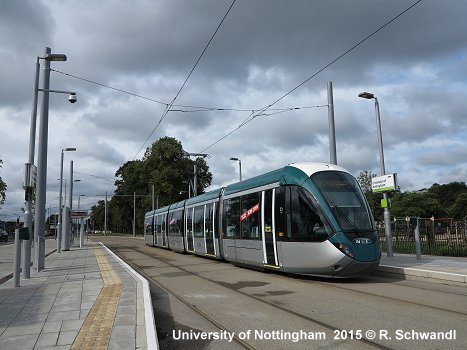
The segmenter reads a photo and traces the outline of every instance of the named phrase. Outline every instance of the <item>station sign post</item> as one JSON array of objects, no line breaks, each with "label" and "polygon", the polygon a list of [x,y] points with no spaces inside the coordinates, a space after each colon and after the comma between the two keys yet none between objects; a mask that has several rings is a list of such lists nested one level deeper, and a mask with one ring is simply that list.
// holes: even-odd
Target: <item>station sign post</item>
[{"label": "station sign post", "polygon": [[372,178],[372,189],[373,193],[388,192],[397,191],[399,188],[397,179],[397,175],[398,174],[394,173],[392,174],[388,174]]}]

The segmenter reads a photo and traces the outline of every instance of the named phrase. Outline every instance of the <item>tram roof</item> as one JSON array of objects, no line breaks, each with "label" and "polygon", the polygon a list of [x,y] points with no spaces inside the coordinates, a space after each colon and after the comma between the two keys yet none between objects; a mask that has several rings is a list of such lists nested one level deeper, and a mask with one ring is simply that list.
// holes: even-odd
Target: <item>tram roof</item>
[{"label": "tram roof", "polygon": [[154,211],[154,214],[159,214],[167,212],[169,208],[169,206],[164,206],[166,207],[162,207]]},{"label": "tram roof", "polygon": [[222,188],[220,188],[215,190],[207,192],[195,197],[193,197],[187,200],[186,203],[187,206],[194,204],[203,202],[219,198]]},{"label": "tram roof", "polygon": [[305,181],[313,174],[320,171],[340,171],[349,172],[341,167],[333,164],[310,162],[304,162],[302,163],[293,163],[279,169],[236,183],[230,185],[225,188],[224,195],[228,195],[239,192],[276,183],[283,185],[291,184],[292,185],[301,185]]},{"label": "tram roof", "polygon": [[186,200],[181,200],[183,201],[180,201],[176,203],[170,205],[169,210],[169,211],[172,210],[182,208],[184,207]]}]

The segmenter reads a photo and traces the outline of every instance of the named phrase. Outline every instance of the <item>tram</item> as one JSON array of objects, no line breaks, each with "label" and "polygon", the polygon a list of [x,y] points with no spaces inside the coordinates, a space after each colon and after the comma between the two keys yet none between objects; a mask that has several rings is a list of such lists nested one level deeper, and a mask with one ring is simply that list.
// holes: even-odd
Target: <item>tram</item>
[{"label": "tram", "polygon": [[381,255],[378,235],[370,208],[355,178],[345,169],[337,165],[307,162],[290,164],[280,169],[258,176],[146,213],[145,218],[145,241],[147,245],[170,249],[174,251],[225,260],[233,264],[261,269],[275,270],[295,274],[314,275],[336,277],[355,277],[369,274],[378,266]]}]

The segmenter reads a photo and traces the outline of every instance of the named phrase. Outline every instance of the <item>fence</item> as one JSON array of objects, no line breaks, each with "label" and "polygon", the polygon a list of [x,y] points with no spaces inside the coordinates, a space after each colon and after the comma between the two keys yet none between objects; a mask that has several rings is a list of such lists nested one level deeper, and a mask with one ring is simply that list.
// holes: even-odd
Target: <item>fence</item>
[{"label": "fence", "polygon": [[[467,221],[458,221],[448,218],[442,218],[438,219],[430,218],[420,218],[419,224],[421,247],[422,254],[429,255],[434,255],[457,256],[467,257]],[[400,253],[415,254],[415,245],[414,226],[408,218],[395,218],[391,223],[393,247],[393,253]],[[379,233],[382,251],[386,251],[386,240],[384,224],[380,224]]]}]

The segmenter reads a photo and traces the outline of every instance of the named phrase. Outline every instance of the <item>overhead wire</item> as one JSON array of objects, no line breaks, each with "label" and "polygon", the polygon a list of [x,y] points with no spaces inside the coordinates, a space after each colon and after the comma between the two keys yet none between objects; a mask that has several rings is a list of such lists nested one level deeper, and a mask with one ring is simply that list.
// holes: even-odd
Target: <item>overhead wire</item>
[{"label": "overhead wire", "polygon": [[112,86],[101,83],[88,79],[80,77],[75,75],[50,68],[50,72],[51,71],[80,80],[113,90],[130,95],[136,97],[154,102],[160,104],[167,106],[168,106],[168,103],[167,103],[151,98],[121,89],[113,87]]},{"label": "overhead wire", "polygon": [[273,106],[282,100],[307,83],[318,75],[325,70],[340,60],[355,49],[375,35],[407,12],[420,3],[423,0],[418,0],[410,6],[391,19],[374,31],[355,44],[350,48],[339,55],[334,59],[329,62],[292,89],[253,115],[251,115],[245,119],[245,121],[239,126],[231,131],[209,146],[205,148],[198,153],[203,153],[236,131],[256,118],[265,114],[263,113],[268,110]]},{"label": "overhead wire", "polygon": [[134,160],[152,136],[164,119],[177,98],[185,86],[187,82],[196,68],[201,59],[204,55],[211,43],[217,33],[227,17],[236,1],[237,0],[233,0],[230,6],[225,14],[214,32],[200,55],[180,88],[175,96],[167,107],[164,111],[162,116],[143,144],[135,155],[134,154],[133,160]]}]

